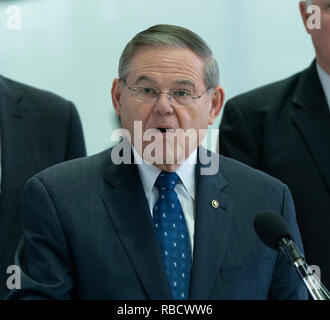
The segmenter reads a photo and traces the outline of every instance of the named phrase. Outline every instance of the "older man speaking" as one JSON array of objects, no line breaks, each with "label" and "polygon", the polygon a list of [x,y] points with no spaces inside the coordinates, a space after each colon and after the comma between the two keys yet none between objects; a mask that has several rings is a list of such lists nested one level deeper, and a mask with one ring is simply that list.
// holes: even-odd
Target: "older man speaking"
[{"label": "older man speaking", "polygon": [[[283,216],[289,224],[294,240],[302,247],[291,196],[287,187],[275,179],[236,161],[206,151],[200,145],[208,127],[218,116],[224,100],[224,92],[219,84],[217,63],[205,41],[191,31],[181,27],[168,25],[156,25],[136,35],[127,45],[122,54],[119,65],[119,78],[114,79],[112,90],[113,104],[126,135],[119,146],[87,158],[52,167],[31,178],[25,188],[22,214],[24,238],[17,250],[16,260],[22,272],[21,288],[14,291],[10,298],[100,299],[306,299],[306,292],[296,273],[281,254],[266,247],[257,236],[253,227],[254,216],[260,211],[270,209]],[[216,172],[202,171],[214,162],[219,164]]]}]

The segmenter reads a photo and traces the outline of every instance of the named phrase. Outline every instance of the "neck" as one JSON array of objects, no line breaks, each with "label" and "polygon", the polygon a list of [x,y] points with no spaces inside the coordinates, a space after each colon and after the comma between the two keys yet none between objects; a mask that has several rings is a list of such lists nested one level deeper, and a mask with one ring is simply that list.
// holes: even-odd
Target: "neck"
[{"label": "neck", "polygon": [[328,64],[319,57],[317,57],[317,62],[322,69],[329,75],[330,75],[330,65]]},{"label": "neck", "polygon": [[173,164],[169,165],[165,164],[154,164],[154,166],[158,168],[162,171],[173,172],[177,170],[177,168],[181,165],[179,164]]}]

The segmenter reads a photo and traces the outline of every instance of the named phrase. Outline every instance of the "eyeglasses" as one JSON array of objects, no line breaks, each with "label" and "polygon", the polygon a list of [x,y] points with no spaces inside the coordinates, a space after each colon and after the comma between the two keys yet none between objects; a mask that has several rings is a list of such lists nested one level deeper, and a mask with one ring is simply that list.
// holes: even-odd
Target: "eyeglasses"
[{"label": "eyeglasses", "polygon": [[198,96],[194,96],[187,90],[182,89],[178,90],[172,90],[168,92],[163,92],[157,89],[151,87],[143,86],[134,86],[132,87],[128,86],[125,80],[121,79],[129,90],[133,91],[133,95],[137,101],[142,102],[149,103],[154,102],[159,100],[161,94],[167,94],[170,101],[174,100],[177,106],[185,107],[190,106],[194,104],[195,100],[200,99],[211,87],[207,88],[202,94]]}]

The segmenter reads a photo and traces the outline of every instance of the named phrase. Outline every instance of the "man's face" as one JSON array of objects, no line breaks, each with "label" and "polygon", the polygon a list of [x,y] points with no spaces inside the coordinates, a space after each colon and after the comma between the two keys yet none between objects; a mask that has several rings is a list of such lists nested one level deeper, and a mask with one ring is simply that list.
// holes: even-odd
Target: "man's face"
[{"label": "man's face", "polygon": [[[209,124],[213,124],[220,111],[224,97],[222,87],[217,87],[208,91],[199,99],[195,99],[190,106],[178,106],[173,97],[169,100],[167,94],[161,94],[158,100],[151,102],[142,102],[137,100],[134,94],[128,87],[140,87],[153,88],[164,92],[180,90],[190,93],[194,96],[199,96],[207,90],[204,81],[204,63],[198,56],[189,49],[161,47],[162,48],[141,47],[136,52],[131,62],[130,71],[125,79],[127,86],[119,79],[115,79],[112,90],[112,96],[116,114],[121,117],[122,128],[129,131],[134,145],[138,151],[141,140],[138,133],[134,131],[134,121],[140,121],[142,128],[142,135],[155,137],[149,141],[142,141],[142,153],[153,142],[157,140],[153,145],[160,145],[163,152],[163,164],[156,165],[163,170],[172,171],[177,167],[176,163],[187,158],[190,154],[201,142],[199,135],[199,129],[207,129]],[[195,132],[197,140],[186,138],[172,130],[182,129],[183,132]],[[167,159],[174,159],[174,166],[166,163]],[[158,130],[170,129],[166,132],[156,131]],[[146,152],[140,155],[145,156]]]},{"label": "man's face", "polygon": [[301,10],[307,32],[310,33],[316,52],[317,61],[324,70],[330,74],[330,0],[314,0],[313,5],[319,6],[321,10],[321,29],[315,29],[309,30],[307,26],[307,21],[309,16]]}]

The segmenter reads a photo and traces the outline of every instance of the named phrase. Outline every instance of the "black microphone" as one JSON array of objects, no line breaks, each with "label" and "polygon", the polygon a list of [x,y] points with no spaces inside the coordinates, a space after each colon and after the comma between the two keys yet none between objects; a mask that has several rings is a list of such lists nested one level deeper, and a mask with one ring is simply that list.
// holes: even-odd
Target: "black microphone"
[{"label": "black microphone", "polygon": [[272,249],[281,251],[289,260],[296,269],[297,272],[303,281],[314,300],[330,300],[330,295],[328,291],[320,281],[316,275],[306,263],[303,255],[293,241],[289,227],[283,217],[279,214],[272,211],[263,211],[256,215],[254,222],[254,227],[257,234],[264,244]]}]

